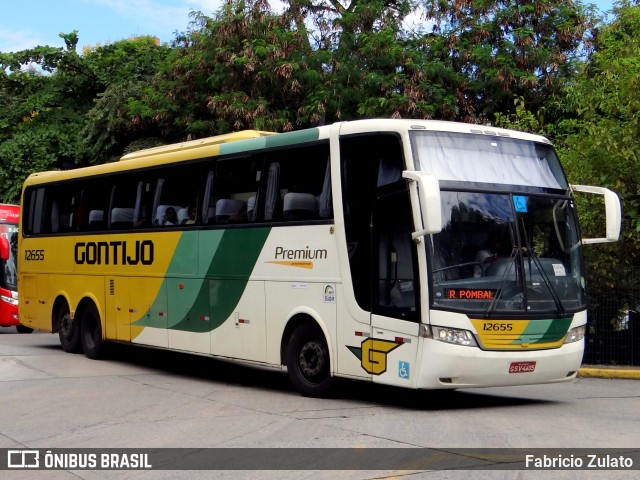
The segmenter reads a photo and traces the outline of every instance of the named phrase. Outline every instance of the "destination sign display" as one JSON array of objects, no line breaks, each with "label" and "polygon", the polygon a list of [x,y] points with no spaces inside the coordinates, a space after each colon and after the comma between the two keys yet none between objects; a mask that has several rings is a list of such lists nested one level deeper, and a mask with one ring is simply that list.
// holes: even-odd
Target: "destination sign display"
[{"label": "destination sign display", "polygon": [[448,299],[475,300],[491,300],[495,299],[498,291],[497,289],[489,289],[467,288],[452,288],[448,289],[446,294]]}]

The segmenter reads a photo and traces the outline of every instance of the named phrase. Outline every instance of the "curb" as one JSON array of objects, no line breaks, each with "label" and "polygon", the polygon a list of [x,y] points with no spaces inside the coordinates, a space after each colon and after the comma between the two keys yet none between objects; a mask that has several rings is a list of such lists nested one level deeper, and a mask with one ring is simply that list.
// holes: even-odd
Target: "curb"
[{"label": "curb", "polygon": [[579,377],[588,378],[596,378],[619,379],[640,379],[640,369],[633,369],[597,368],[592,368],[580,368],[579,373]]}]

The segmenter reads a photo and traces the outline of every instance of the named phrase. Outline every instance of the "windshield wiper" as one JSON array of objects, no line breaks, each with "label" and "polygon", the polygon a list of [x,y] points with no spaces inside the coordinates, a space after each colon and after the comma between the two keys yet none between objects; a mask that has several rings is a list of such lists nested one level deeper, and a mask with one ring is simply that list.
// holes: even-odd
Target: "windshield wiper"
[{"label": "windshield wiper", "polygon": [[503,287],[510,272],[513,265],[515,265],[514,261],[519,249],[515,248],[512,248],[507,267],[505,268],[500,280],[496,293],[485,313],[485,318],[490,318],[491,314],[496,310],[498,302],[502,294]]},{"label": "windshield wiper", "polygon": [[[532,260],[539,272],[553,300],[560,315],[564,315],[565,311],[564,307],[553,285],[545,271],[529,240],[524,223],[524,219],[521,219],[523,223],[522,229],[526,246],[526,251],[530,254],[528,255],[529,261],[529,273],[532,278],[533,276],[533,272],[531,266],[531,260]],[[526,291],[526,281],[525,283],[525,293]]]}]

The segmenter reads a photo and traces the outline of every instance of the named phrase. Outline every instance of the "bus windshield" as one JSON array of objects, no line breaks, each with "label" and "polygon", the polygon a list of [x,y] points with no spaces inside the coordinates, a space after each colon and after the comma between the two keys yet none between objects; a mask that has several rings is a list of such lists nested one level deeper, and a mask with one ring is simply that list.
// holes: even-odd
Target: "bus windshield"
[{"label": "bus windshield", "polygon": [[574,206],[566,191],[567,183],[551,146],[508,138],[468,135],[434,132],[420,132],[418,140],[413,143],[417,153],[417,166],[426,171],[435,172],[440,180],[442,204],[442,231],[430,237],[429,248],[432,283],[432,307],[462,312],[485,317],[525,314],[529,316],[561,316],[585,308],[585,295],[577,224]]},{"label": "bus windshield", "polygon": [[10,290],[17,290],[17,259],[18,237],[18,225],[14,224],[0,224],[0,235],[4,236],[8,241],[10,247],[9,252],[9,257],[5,262],[4,260],[0,261],[2,263],[0,273],[0,286],[1,286]]}]

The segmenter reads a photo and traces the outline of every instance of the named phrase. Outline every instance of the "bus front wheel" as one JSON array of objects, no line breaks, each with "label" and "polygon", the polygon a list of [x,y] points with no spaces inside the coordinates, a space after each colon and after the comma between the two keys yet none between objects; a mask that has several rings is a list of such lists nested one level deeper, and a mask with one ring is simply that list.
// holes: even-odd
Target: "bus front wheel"
[{"label": "bus front wheel", "polygon": [[317,397],[326,395],[332,386],[333,380],[330,371],[330,360],[328,348],[322,332],[318,327],[308,324],[299,327],[293,332],[287,348],[287,368],[291,381],[299,392],[304,396]]},{"label": "bus front wheel", "polygon": [[80,345],[80,329],[77,321],[73,320],[67,307],[64,307],[60,309],[58,316],[59,320],[58,328],[59,338],[63,351],[70,353],[75,353],[79,351]]},{"label": "bus front wheel", "polygon": [[99,315],[96,306],[91,303],[83,312],[81,320],[81,342],[85,355],[89,358],[94,359],[98,359],[102,351],[103,344],[101,324]]}]

